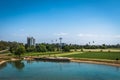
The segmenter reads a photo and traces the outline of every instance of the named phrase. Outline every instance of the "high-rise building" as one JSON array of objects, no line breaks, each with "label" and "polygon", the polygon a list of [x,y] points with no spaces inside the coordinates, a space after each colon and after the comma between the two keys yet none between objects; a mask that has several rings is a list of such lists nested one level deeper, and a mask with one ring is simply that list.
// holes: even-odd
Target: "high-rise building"
[{"label": "high-rise building", "polygon": [[27,45],[30,46],[35,46],[35,39],[32,37],[27,37]]}]

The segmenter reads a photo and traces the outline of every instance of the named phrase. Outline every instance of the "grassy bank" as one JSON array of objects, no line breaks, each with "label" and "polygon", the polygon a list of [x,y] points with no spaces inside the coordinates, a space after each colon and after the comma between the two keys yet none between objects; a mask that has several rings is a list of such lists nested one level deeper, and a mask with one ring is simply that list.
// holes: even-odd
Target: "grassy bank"
[{"label": "grassy bank", "polygon": [[72,58],[76,58],[80,59],[81,58],[94,59],[105,59],[112,60],[116,60],[116,58],[120,59],[120,52],[66,52],[62,53],[58,52],[50,52],[38,53],[33,52],[29,53],[26,53],[22,55],[22,57],[27,56],[33,56],[46,57],[65,57]]},{"label": "grassy bank", "polygon": [[50,52],[40,53],[36,53],[32,52],[34,53],[25,53],[25,54],[21,56],[25,57],[23,56],[33,56],[46,57],[55,57],[53,56],[58,57],[65,57],[72,58],[76,58],[80,59],[81,58],[94,59],[105,59],[112,60],[116,60],[116,58],[120,59],[120,52],[68,52],[64,53],[56,52]]},{"label": "grassy bank", "polygon": [[33,56],[46,57],[50,57],[48,56],[52,57],[56,56],[57,57],[65,56],[73,54],[79,54],[83,52],[62,52],[64,53],[58,52],[42,52],[44,53],[40,52],[31,52],[29,53],[25,53],[22,55],[23,57],[26,56]]},{"label": "grassy bank", "polygon": [[95,59],[105,59],[112,60],[116,60],[116,58],[120,59],[120,52],[85,52],[78,54],[74,54],[62,56],[63,57],[77,58],[82,58]]},{"label": "grassy bank", "polygon": [[[76,52],[66,52],[62,53],[58,52],[35,52],[25,53],[20,56],[23,57],[31,56],[44,57],[66,57],[70,58],[83,59],[83,58],[90,59],[105,59],[112,60],[116,60],[116,58],[120,59],[120,52],[102,52],[98,51],[100,52],[93,52],[95,51],[91,52],[87,51],[89,52],[82,52],[78,51]],[[9,54],[6,53],[4,54],[0,54],[0,60],[9,59],[16,57],[14,54],[7,53]]]}]

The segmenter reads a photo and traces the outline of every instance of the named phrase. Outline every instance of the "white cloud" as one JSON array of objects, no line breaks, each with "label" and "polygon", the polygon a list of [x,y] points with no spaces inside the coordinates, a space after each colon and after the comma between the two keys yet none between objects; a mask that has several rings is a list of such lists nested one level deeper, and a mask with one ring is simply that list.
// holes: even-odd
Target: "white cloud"
[{"label": "white cloud", "polygon": [[101,34],[80,34],[82,33],[78,34],[77,36],[85,38],[120,38],[120,35],[109,35],[103,34],[105,35]]},{"label": "white cloud", "polygon": [[94,34],[79,34],[76,36],[83,37],[98,37],[98,35]]},{"label": "white cloud", "polygon": [[69,34],[67,33],[61,32],[59,33],[55,33],[55,35],[60,36],[65,36]]}]

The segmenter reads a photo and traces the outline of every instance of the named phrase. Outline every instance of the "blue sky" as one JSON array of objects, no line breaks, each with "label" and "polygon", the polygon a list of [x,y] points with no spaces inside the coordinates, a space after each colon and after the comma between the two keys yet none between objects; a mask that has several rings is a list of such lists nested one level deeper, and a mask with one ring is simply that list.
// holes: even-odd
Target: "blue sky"
[{"label": "blue sky", "polygon": [[95,44],[115,44],[120,43],[120,0],[0,0],[0,40],[13,41],[23,42],[26,43],[26,40],[27,36],[33,36],[36,40],[36,42],[46,42],[50,43],[52,39],[54,41],[60,37],[63,37],[63,42],[68,43],[81,44],[85,44],[89,42],[95,41],[94,45]]}]

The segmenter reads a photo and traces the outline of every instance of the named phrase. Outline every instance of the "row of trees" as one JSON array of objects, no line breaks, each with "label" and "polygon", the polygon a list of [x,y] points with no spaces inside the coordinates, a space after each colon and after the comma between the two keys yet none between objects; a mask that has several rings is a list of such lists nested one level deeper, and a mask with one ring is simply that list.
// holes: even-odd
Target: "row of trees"
[{"label": "row of trees", "polygon": [[[21,45],[25,47],[26,51],[29,51],[27,52],[31,51],[35,51],[36,48],[36,51],[40,52],[49,51],[54,51],[59,50],[60,46],[60,44],[58,43],[54,44],[50,44],[46,43],[36,44],[36,47],[32,46],[28,47],[30,46],[25,45],[22,43],[15,42],[11,42],[7,41],[9,42],[5,41],[0,41],[0,51],[3,50],[14,47],[15,48],[17,48],[17,46]],[[83,49],[81,48],[88,49],[100,49],[115,48],[120,48],[120,44],[112,45],[104,45],[106,44],[98,45],[88,45],[90,44],[82,45],[72,44],[68,44],[62,43],[62,49],[66,48],[75,49]],[[43,48],[45,50],[40,50]]]},{"label": "row of trees", "polygon": [[[24,45],[23,43],[13,42],[0,41],[0,52],[2,50],[9,49],[10,52],[16,54],[14,55],[18,55],[20,57],[21,54],[27,52],[45,52],[50,51],[48,52],[60,51],[60,44],[50,44],[46,43],[36,44],[36,46],[29,46],[26,44]],[[66,45],[65,44],[62,48],[62,51],[66,52],[70,51],[70,48]]]},{"label": "row of trees", "polygon": [[24,53],[25,52],[45,52],[50,51],[48,52],[59,51],[68,52],[72,49],[76,49],[74,50],[78,49],[82,49],[80,50],[85,49],[100,49],[115,48],[120,48],[120,44],[114,45],[104,45],[106,44],[100,45],[87,45],[89,44],[84,45],[70,44],[68,44],[62,43],[62,48],[61,45],[59,43],[53,44],[44,43],[36,44],[36,46],[28,46],[26,43],[25,45],[22,43],[14,42],[0,41],[0,50],[10,49],[9,50],[10,52],[20,56],[20,54]]},{"label": "row of trees", "polygon": [[[27,52],[45,52],[50,51],[48,52],[60,51],[61,49],[60,44],[50,44],[46,43],[42,43],[40,44],[36,44],[36,46],[28,46],[26,43],[25,48]],[[67,52],[71,51],[70,50],[70,47],[67,45],[63,45],[62,47],[62,51]]]}]

